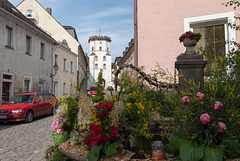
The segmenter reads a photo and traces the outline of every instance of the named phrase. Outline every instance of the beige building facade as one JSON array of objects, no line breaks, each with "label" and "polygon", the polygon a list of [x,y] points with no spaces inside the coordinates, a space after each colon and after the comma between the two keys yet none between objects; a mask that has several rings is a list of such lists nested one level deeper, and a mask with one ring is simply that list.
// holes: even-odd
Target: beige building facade
[{"label": "beige building facade", "polygon": [[51,82],[50,78],[51,72],[51,58],[54,45],[57,42],[53,39],[18,11],[12,4],[5,0],[1,0],[0,7],[0,72],[0,104],[1,104],[17,94],[22,92],[43,91],[51,91]]},{"label": "beige building facade", "polygon": [[[56,64],[58,65],[57,74],[54,73],[52,83],[52,88],[53,92],[56,96],[67,95],[72,91],[74,84],[79,84],[86,76],[87,61],[83,50],[79,41],[78,41],[76,33],[74,28],[68,28],[70,27],[64,28],[52,15],[52,11],[50,7],[46,9],[40,4],[35,0],[23,0],[17,7],[24,15],[30,19],[37,25],[45,31],[59,43],[55,46],[53,52],[53,58],[52,67]],[[83,88],[86,88],[86,84],[85,84]]]}]

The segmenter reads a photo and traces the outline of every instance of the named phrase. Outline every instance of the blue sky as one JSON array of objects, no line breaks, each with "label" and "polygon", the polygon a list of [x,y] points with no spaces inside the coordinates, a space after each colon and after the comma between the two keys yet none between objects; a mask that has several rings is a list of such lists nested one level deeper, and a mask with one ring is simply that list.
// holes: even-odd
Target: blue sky
[{"label": "blue sky", "polygon": [[[71,26],[75,28],[77,33],[78,38],[85,52],[89,53],[89,48],[88,39],[90,36],[99,35],[99,28],[101,35],[105,35],[111,37],[112,41],[111,46],[112,61],[114,61],[117,56],[122,56],[122,53],[128,45],[128,43],[134,35],[134,19],[133,15],[134,13],[133,0],[37,0],[44,8],[48,7],[52,8],[52,16],[59,22],[64,26]],[[9,0],[13,5],[17,6],[23,0]]]}]

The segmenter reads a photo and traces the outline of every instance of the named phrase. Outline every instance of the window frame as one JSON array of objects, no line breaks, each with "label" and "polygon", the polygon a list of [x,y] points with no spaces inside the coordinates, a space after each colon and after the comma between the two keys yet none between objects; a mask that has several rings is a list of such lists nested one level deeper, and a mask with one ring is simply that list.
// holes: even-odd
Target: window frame
[{"label": "window frame", "polygon": [[94,57],[94,61],[98,61],[98,57],[97,55]]},{"label": "window frame", "polygon": [[70,72],[74,73],[72,72],[74,72],[73,69],[73,61],[71,61],[70,64]]},{"label": "window frame", "polygon": [[63,70],[67,70],[67,59],[65,58],[63,58]]},{"label": "window frame", "polygon": [[63,93],[67,93],[66,90],[66,82],[64,82],[63,85]]},{"label": "window frame", "polygon": [[26,35],[26,53],[27,55],[31,55],[31,49],[32,37],[28,35]]},{"label": "window frame", "polygon": [[[197,24],[205,24],[206,27],[207,25],[207,23],[211,23],[211,25],[215,23],[213,22],[218,22],[222,20],[226,20],[227,23],[224,23],[225,35],[225,41],[227,42],[232,41],[236,41],[236,34],[235,30],[231,28],[228,24],[229,23],[234,23],[235,21],[234,16],[234,12],[227,12],[225,13],[215,14],[211,15],[201,16],[189,18],[185,18],[184,21],[184,32],[191,31],[193,32],[193,28],[191,28],[192,25]],[[226,43],[225,47],[225,51],[226,55],[228,54],[230,50],[235,49],[234,45],[229,43]]]},{"label": "window frame", "polygon": [[[30,92],[31,91],[32,81],[32,77],[24,76],[23,85],[23,91],[26,92]],[[29,83],[28,86],[29,84],[28,91],[25,90],[25,89],[25,80],[28,80],[29,82]]]},{"label": "window frame", "polygon": [[43,59],[44,61],[45,53],[45,44],[41,42],[40,45],[40,59]]},{"label": "window frame", "polygon": [[7,25],[6,28],[6,43],[5,47],[12,48],[13,48],[13,28]]},{"label": "window frame", "polygon": [[106,61],[106,56],[103,56],[103,61]]},{"label": "window frame", "polygon": [[105,63],[103,65],[103,69],[107,69],[107,67]]},{"label": "window frame", "polygon": [[58,55],[56,54],[54,54],[54,64],[57,65],[58,65]]},{"label": "window frame", "polygon": [[94,65],[94,69],[98,69],[98,64],[96,62]]}]

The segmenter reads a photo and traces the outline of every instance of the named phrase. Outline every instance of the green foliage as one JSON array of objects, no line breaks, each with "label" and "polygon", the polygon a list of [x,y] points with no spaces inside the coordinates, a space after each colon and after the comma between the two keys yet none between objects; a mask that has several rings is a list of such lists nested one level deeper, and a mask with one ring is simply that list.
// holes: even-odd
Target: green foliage
[{"label": "green foliage", "polygon": [[64,132],[63,134],[58,134],[54,131],[53,130],[52,136],[55,143],[59,145],[62,143],[66,142],[68,140],[69,136],[68,132]]},{"label": "green foliage", "polygon": [[74,126],[78,123],[77,117],[78,118],[77,116],[79,111],[78,102],[79,101],[77,97],[71,96],[70,95],[67,99],[67,106],[68,104],[67,113],[67,117],[69,120],[71,126],[70,127],[70,131],[73,131],[74,130]]},{"label": "green foliage", "polygon": [[104,88],[102,87],[103,83],[103,78],[102,77],[103,71],[101,68],[98,76],[98,81],[97,85],[96,89],[97,87],[97,92],[96,96],[92,98],[92,101],[95,103],[103,103],[104,99],[105,93],[100,90]]},{"label": "green foliage", "polygon": [[205,152],[204,150],[205,154],[203,160],[206,161],[219,161],[223,160],[224,154],[224,150],[219,147],[219,146],[212,145],[210,146],[205,147]]},{"label": "green foliage", "polygon": [[59,160],[64,161],[70,161],[70,159],[63,154],[62,154],[58,148],[58,146],[47,146],[49,147],[45,150],[44,155],[45,153],[45,158],[49,160],[47,161],[61,161]]}]

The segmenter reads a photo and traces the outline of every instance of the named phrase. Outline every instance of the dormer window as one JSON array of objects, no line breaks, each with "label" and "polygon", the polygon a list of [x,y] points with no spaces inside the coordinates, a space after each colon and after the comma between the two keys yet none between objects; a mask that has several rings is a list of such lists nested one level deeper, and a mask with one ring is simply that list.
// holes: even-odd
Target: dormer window
[{"label": "dormer window", "polygon": [[27,10],[26,14],[28,18],[29,17],[33,17],[33,11],[31,10]]}]

